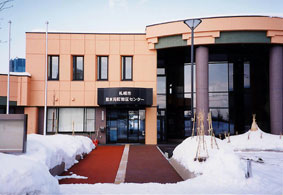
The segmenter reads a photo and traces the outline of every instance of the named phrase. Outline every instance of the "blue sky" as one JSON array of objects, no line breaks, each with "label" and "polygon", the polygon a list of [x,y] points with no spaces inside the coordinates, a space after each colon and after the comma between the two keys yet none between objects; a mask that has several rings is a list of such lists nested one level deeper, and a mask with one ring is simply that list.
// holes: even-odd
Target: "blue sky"
[{"label": "blue sky", "polygon": [[199,17],[239,15],[262,15],[283,16],[283,0],[184,0],[15,0],[8,4],[14,6],[0,12],[0,73],[5,73],[8,69],[8,21],[12,20],[12,39],[11,54],[12,58],[19,57],[25,57],[25,32],[36,31],[45,31],[45,21],[49,21],[49,31],[92,32],[145,32],[146,25],[175,20],[181,20],[189,18]]}]

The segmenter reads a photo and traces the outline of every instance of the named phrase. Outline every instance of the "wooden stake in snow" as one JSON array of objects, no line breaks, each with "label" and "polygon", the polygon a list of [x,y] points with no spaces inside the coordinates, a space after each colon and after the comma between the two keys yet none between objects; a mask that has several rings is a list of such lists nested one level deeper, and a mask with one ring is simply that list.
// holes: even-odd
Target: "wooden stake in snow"
[{"label": "wooden stake in snow", "polygon": [[75,135],[74,128],[74,121],[72,121],[72,135]]},{"label": "wooden stake in snow", "polygon": [[252,125],[250,130],[253,131],[254,131],[258,130],[258,126],[256,122],[256,114],[253,114],[253,120]]},{"label": "wooden stake in snow", "polygon": [[228,133],[228,139],[227,143],[228,143],[232,142],[230,140],[230,133]]},{"label": "wooden stake in snow", "polygon": [[194,111],[194,118],[192,120],[193,124],[192,133],[191,137],[192,135],[192,139],[194,137],[195,125],[195,115],[196,113]]},{"label": "wooden stake in snow", "polygon": [[204,128],[204,113],[202,112],[201,111],[198,115],[198,145],[196,153],[196,157],[195,157],[194,161],[198,160],[200,162],[206,161],[206,160],[208,157],[208,152],[206,142],[204,136],[205,133]]}]

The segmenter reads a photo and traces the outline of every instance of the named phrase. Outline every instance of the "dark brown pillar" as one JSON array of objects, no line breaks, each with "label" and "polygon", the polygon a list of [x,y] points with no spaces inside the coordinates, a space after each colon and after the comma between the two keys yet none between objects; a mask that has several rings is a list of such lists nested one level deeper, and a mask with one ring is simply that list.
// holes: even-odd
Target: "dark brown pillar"
[{"label": "dark brown pillar", "polygon": [[269,74],[270,102],[270,113],[271,133],[274,134],[279,134],[282,132],[283,128],[283,102],[282,104],[283,98],[283,47],[281,46],[272,46],[270,50]]},{"label": "dark brown pillar", "polygon": [[197,116],[200,111],[204,111],[204,125],[206,131],[208,126],[207,123],[207,115],[209,108],[208,89],[208,65],[209,51],[207,47],[201,46],[196,49],[196,106]]}]

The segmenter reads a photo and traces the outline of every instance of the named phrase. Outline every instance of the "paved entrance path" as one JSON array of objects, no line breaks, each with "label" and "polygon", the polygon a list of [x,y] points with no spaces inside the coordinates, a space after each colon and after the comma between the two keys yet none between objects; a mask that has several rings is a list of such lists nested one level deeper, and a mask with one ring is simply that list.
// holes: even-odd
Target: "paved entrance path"
[{"label": "paved entrance path", "polygon": [[175,183],[183,180],[177,173],[165,158],[155,146],[146,145],[136,146],[131,145],[129,150],[128,161],[127,165],[125,182],[130,183],[146,183],[150,182],[163,183]]},{"label": "paved entrance path", "polygon": [[60,184],[83,183],[93,184],[96,183],[114,183],[119,166],[123,152],[125,146],[99,146],[95,149],[77,164],[72,167],[66,172],[63,173],[63,175],[70,175],[74,174],[82,176],[88,177],[88,179],[63,179],[59,181]]},{"label": "paved entrance path", "polygon": [[66,176],[74,174],[81,176],[87,177],[87,179],[68,178],[59,180],[59,184],[86,183],[90,184],[99,183],[119,183],[123,182],[128,183],[146,183],[150,182],[163,183],[175,183],[183,180],[177,173],[157,148],[156,146],[141,145],[139,146],[131,145],[124,148],[124,146],[99,146],[89,154],[82,160],[67,171],[62,174]]}]

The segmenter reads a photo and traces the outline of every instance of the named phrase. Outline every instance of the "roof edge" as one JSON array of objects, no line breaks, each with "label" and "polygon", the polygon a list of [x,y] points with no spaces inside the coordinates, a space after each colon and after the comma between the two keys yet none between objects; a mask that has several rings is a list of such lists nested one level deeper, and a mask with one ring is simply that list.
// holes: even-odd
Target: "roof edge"
[{"label": "roof edge", "polygon": [[[146,35],[146,33],[96,33],[84,32],[86,33],[82,32],[54,32],[50,31],[52,32],[48,32],[48,34],[87,34],[102,35]],[[26,34],[33,33],[40,34],[44,34],[47,32],[42,32],[36,31],[38,32],[34,32],[28,31],[30,32],[25,32]]]},{"label": "roof edge", "polygon": [[149,27],[159,25],[171,23],[178,22],[182,22],[186,20],[193,19],[207,19],[222,18],[227,18],[242,17],[261,17],[276,18],[282,18],[283,20],[283,17],[279,16],[275,16],[261,15],[232,15],[230,16],[219,16],[205,17],[189,18],[183,20],[179,20],[164,22],[148,25],[147,24],[146,28]]}]

